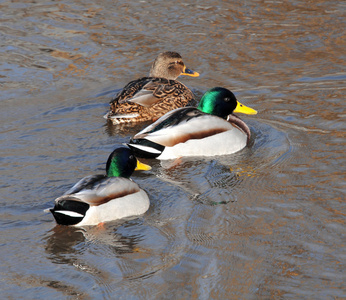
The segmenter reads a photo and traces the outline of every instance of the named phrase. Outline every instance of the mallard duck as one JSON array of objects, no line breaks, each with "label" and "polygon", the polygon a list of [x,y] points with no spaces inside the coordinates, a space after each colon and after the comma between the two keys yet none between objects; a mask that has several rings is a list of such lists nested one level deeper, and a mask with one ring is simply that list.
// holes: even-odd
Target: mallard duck
[{"label": "mallard duck", "polygon": [[198,73],[186,68],[180,55],[175,52],[163,52],[158,55],[151,67],[149,77],[144,77],[130,82],[122,89],[110,103],[110,111],[104,116],[115,124],[135,122],[139,122],[157,119],[169,111],[173,109],[186,106],[190,101],[194,99],[194,95],[190,89],[175,79],[181,75],[186,75],[196,77],[200,75]]},{"label": "mallard duck", "polygon": [[139,162],[135,157],[129,148],[122,147],[114,150],[109,157],[106,166],[106,171],[107,175],[91,175],[83,178],[64,194],[56,199],[54,208],[50,209],[57,223],[63,225],[74,225],[78,226],[87,225],[96,225],[100,223],[123,218],[142,214],[148,210],[149,206],[149,199],[146,193],[134,182],[129,178],[135,169],[144,170],[149,170],[150,167]]},{"label": "mallard duck", "polygon": [[138,157],[142,157],[164,159],[172,159],[187,156],[208,156],[221,155],[234,153],[245,147],[250,137],[250,130],[246,124],[240,118],[232,113],[239,112],[247,114],[257,114],[255,110],[239,103],[233,93],[227,89],[219,87],[215,87],[207,91],[201,99],[197,108],[193,107],[189,107],[179,108],[169,112],[155,122],[138,133],[133,137],[128,145]]}]

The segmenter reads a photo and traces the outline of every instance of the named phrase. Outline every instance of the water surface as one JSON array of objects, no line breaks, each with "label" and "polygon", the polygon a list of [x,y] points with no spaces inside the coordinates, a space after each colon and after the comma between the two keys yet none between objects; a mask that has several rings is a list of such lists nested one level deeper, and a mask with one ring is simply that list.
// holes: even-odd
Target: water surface
[{"label": "water surface", "polygon": [[[110,1],[66,1],[4,1],[0,3],[0,30],[2,42],[0,49],[1,179],[0,183],[1,247],[0,289],[3,298],[50,299],[54,298],[83,299],[345,299],[345,105],[345,4],[341,1],[199,1],[197,5],[179,1],[129,1],[125,3]],[[146,75],[155,56],[163,50],[179,51],[188,67],[201,73],[199,78],[180,77],[199,97],[210,87],[221,86],[231,89],[241,102],[258,110],[259,115],[242,117],[251,127],[252,137],[248,147],[233,155],[208,158],[190,158],[172,162],[148,161],[154,168],[149,172],[137,173],[132,177],[150,194],[151,208],[141,217],[107,223],[104,227],[69,228],[56,226],[51,215],[44,212],[54,200],[81,178],[89,174],[102,173],[109,153],[141,129],[145,124],[130,126],[112,126],[102,118],[114,93],[131,80]]]}]

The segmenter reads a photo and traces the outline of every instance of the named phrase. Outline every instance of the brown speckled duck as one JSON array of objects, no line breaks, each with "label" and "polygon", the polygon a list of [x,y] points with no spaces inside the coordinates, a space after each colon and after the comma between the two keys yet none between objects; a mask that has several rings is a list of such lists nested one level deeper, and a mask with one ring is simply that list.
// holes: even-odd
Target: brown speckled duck
[{"label": "brown speckled duck", "polygon": [[186,68],[181,56],[175,52],[163,52],[158,55],[151,67],[149,77],[144,77],[130,82],[122,89],[110,103],[110,111],[104,116],[115,124],[147,121],[157,119],[166,113],[174,109],[186,106],[189,102],[195,98],[191,90],[175,79],[181,75],[186,75],[194,77],[200,76],[198,73]]}]

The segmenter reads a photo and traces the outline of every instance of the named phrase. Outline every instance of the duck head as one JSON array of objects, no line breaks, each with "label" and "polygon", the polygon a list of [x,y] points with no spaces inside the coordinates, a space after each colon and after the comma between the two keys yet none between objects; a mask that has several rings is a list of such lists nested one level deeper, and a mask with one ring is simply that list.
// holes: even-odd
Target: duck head
[{"label": "duck head", "polygon": [[229,90],[225,88],[219,87],[214,87],[206,92],[201,99],[199,103],[198,109],[206,113],[218,116],[222,118],[227,119],[228,115],[232,114],[233,112],[237,113],[252,114],[257,114],[257,111],[238,102],[234,94]]},{"label": "duck head", "polygon": [[122,177],[129,178],[135,170],[150,170],[151,167],[138,161],[131,150],[125,147],[121,147],[114,150],[110,155],[107,161],[106,166],[106,172],[108,177]]},{"label": "duck head", "polygon": [[200,74],[187,68],[183,62],[181,55],[176,52],[161,52],[152,64],[149,76],[152,77],[157,77],[169,79],[174,80],[181,75],[185,75],[194,77],[198,77]]}]

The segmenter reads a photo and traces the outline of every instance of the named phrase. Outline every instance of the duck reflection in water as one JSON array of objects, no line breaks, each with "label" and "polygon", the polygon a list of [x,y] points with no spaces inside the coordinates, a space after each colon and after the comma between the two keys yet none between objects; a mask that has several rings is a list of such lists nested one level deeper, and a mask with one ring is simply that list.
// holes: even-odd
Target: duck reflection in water
[{"label": "duck reflection in water", "polygon": [[90,254],[90,248],[94,245],[98,245],[103,248],[105,248],[112,253],[116,254],[116,256],[140,251],[137,246],[138,242],[143,238],[137,234],[126,236],[120,233],[118,229],[129,222],[130,225],[135,225],[138,220],[134,220],[135,224],[132,224],[130,220],[118,220],[98,226],[91,226],[77,227],[56,225],[52,230],[48,232],[49,236],[45,237],[45,249],[49,259],[58,264],[66,264],[75,266],[82,265],[88,265],[91,269],[90,264],[85,262],[85,258]]}]

